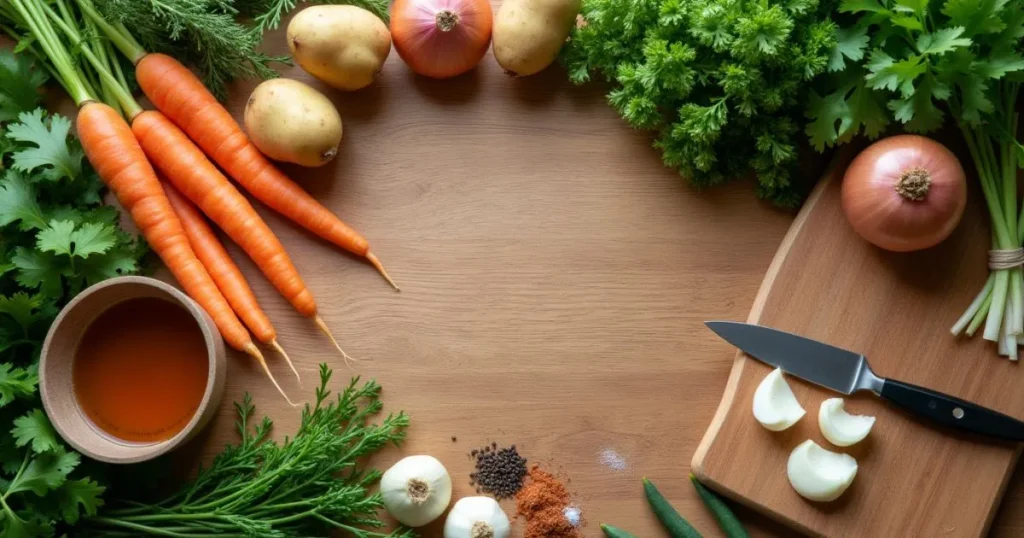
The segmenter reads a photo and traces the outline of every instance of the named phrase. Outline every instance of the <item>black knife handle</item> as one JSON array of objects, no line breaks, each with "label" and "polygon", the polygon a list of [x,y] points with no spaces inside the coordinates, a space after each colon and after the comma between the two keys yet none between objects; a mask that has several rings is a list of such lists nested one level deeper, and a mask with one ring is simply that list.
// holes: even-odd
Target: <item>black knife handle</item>
[{"label": "black knife handle", "polygon": [[906,410],[944,425],[963,431],[1011,441],[1024,441],[1024,422],[990,409],[932,390],[896,380],[886,379],[881,387],[880,396],[896,404]]}]

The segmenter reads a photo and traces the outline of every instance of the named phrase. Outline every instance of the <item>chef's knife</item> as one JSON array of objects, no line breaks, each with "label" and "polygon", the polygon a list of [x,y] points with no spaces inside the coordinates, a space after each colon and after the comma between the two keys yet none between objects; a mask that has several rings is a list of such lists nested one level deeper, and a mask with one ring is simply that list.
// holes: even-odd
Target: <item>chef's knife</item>
[{"label": "chef's knife", "polygon": [[1024,441],[1024,422],[990,409],[929,389],[892,379],[881,378],[873,373],[865,356],[803,337],[774,329],[745,323],[722,321],[713,321],[705,323],[715,333],[750,356],[804,380],[847,395],[864,390],[868,390],[912,413],[944,425],[964,431],[1012,441]]}]

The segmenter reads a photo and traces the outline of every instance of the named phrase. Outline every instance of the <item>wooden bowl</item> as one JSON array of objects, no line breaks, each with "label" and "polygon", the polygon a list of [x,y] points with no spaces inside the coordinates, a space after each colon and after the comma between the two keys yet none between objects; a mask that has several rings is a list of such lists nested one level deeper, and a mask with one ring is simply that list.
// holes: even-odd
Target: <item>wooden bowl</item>
[{"label": "wooden bowl", "polygon": [[[50,329],[42,349],[39,371],[39,383],[42,402],[52,424],[65,441],[86,456],[101,461],[121,464],[141,462],[155,458],[185,443],[207,424],[216,411],[223,392],[226,373],[226,363],[224,343],[213,321],[199,305],[176,288],[153,278],[130,276],[110,279],[88,288],[73,299],[59,314]],[[149,443],[138,443],[119,440],[102,431],[89,420],[78,404],[73,386],[72,365],[80,340],[92,321],[109,308],[126,300],[145,297],[165,299],[182,307],[196,320],[206,343],[208,366],[207,385],[198,409],[184,429],[167,440]]]}]

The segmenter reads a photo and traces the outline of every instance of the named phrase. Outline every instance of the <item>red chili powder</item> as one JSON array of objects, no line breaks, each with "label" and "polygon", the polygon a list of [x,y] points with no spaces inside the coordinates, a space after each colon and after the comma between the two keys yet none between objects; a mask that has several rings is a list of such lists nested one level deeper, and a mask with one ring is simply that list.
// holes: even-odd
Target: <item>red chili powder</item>
[{"label": "red chili powder", "polygon": [[569,522],[564,514],[564,509],[571,504],[571,497],[567,488],[551,474],[535,466],[530,469],[528,474],[529,480],[516,495],[517,513],[526,519],[525,538],[581,538],[578,529]]}]

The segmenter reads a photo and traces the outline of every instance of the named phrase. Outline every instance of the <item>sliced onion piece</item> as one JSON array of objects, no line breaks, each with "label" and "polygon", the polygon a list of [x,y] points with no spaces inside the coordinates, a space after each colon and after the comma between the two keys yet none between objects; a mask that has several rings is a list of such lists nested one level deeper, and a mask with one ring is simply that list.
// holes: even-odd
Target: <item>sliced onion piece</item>
[{"label": "sliced onion piece", "polygon": [[876,420],[874,416],[852,415],[846,412],[844,408],[844,402],[842,398],[832,398],[822,402],[819,410],[818,421],[823,436],[831,443],[837,446],[844,447],[852,445],[861,441],[869,434]]},{"label": "sliced onion piece", "polygon": [[851,456],[826,450],[812,440],[806,440],[795,448],[788,459],[787,474],[792,487],[803,497],[813,501],[826,502],[833,501],[843,494],[852,483],[856,475],[858,468],[856,460]]},{"label": "sliced onion piece", "polygon": [[755,391],[753,401],[753,413],[756,419],[767,429],[773,431],[781,431],[787,429],[801,419],[805,413],[783,376],[783,372],[777,368],[765,377]]}]

